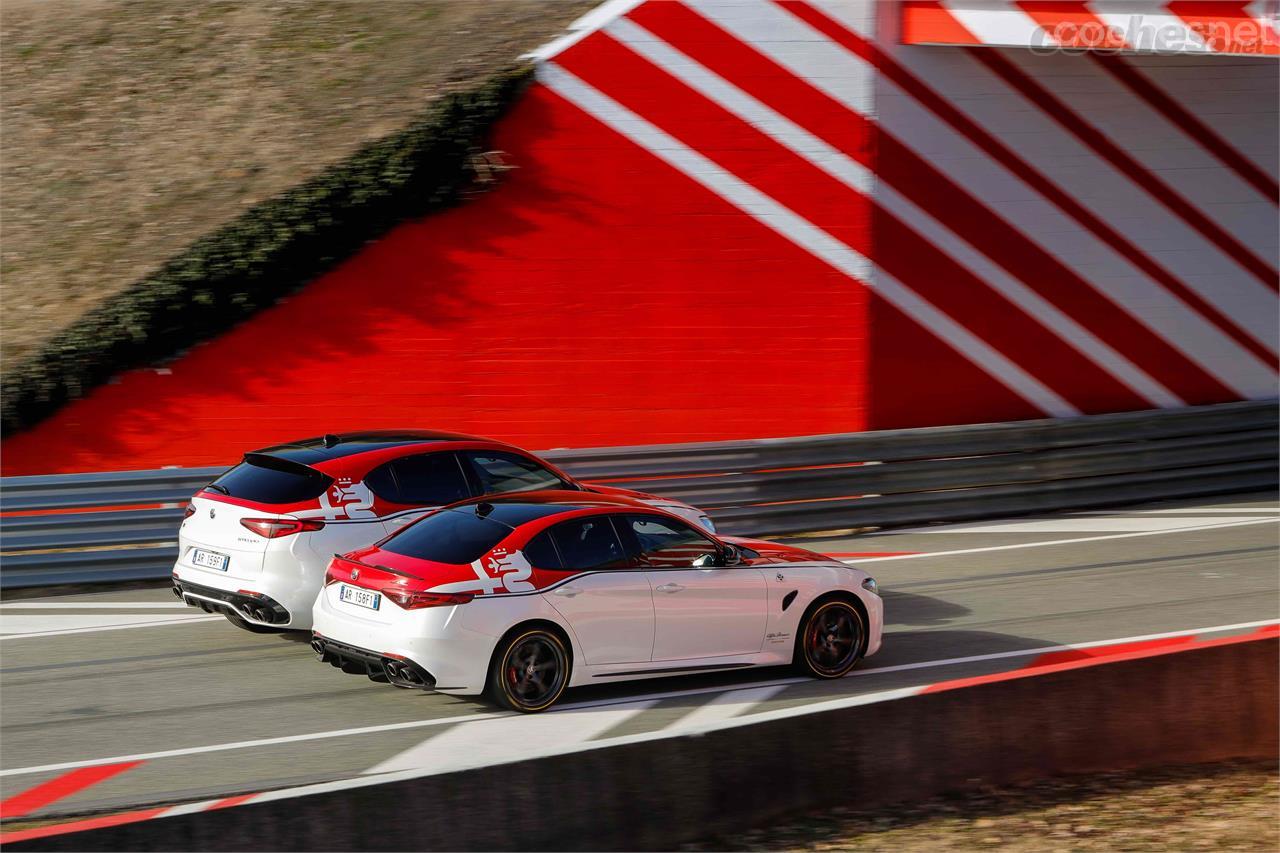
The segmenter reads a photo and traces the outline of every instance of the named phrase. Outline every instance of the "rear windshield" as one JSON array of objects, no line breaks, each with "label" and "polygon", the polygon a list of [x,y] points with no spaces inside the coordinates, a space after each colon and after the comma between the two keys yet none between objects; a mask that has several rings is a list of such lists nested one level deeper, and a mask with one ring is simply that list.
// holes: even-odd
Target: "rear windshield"
[{"label": "rear windshield", "polygon": [[461,565],[473,563],[513,531],[511,527],[477,515],[472,507],[461,510],[446,510],[427,516],[381,543],[380,548],[393,553],[436,562]]},{"label": "rear windshield", "polygon": [[300,464],[265,456],[255,455],[223,474],[208,487],[214,491],[245,500],[269,504],[289,504],[312,500],[320,496],[333,481],[328,476]]}]

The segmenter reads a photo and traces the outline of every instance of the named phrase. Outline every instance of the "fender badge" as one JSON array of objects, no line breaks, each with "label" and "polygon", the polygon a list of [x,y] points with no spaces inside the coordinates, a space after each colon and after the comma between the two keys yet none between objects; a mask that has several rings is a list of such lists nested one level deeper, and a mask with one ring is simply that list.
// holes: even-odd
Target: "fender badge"
[{"label": "fender badge", "polygon": [[215,518],[216,516],[216,511],[214,508],[210,508],[209,513],[209,517],[211,518]]},{"label": "fender badge", "polygon": [[784,580],[784,575],[780,572],[776,574],[776,579],[780,582]]}]

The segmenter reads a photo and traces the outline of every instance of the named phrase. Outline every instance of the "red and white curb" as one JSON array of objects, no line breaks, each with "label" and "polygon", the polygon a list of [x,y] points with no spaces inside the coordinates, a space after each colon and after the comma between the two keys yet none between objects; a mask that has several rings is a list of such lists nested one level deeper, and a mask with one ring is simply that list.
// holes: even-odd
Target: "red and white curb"
[{"label": "red and white curb", "polygon": [[[1069,645],[855,671],[856,675],[1008,657],[1031,657],[1029,661],[1012,670],[854,696],[751,714],[748,710],[772,697],[795,679],[724,692],[684,718],[678,727],[602,740],[565,743],[515,756],[512,760],[526,760],[680,736],[698,735],[718,730],[998,682],[1202,648],[1250,642],[1280,637],[1280,622],[1275,620]],[[500,763],[488,755],[470,763],[454,764],[442,769],[439,765],[381,772],[375,767],[369,775],[304,786],[244,794],[177,805],[147,808],[9,832],[0,832],[0,844],[269,801],[369,786]],[[117,761],[109,759],[91,766],[77,768],[0,802],[0,817],[6,820],[21,817],[142,764],[143,760]],[[530,718],[493,715],[495,722],[528,723]],[[551,720],[565,713],[560,711],[533,720]],[[598,703],[586,703],[567,712],[581,711]],[[1225,630],[1248,632],[1219,637]],[[654,697],[638,700],[648,708]]]}]

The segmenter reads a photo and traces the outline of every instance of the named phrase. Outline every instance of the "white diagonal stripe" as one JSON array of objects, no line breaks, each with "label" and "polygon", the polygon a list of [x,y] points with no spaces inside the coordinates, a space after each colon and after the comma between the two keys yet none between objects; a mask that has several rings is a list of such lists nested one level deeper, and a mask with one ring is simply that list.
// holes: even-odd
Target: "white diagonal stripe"
[{"label": "white diagonal stripe", "polygon": [[1005,0],[943,0],[942,4],[952,16],[984,44],[1019,46],[1053,46],[1058,43],[1028,15],[1012,3]]},{"label": "white diagonal stripe", "polygon": [[1152,2],[1126,2],[1121,12],[1113,5],[1096,1],[1088,4],[1094,14],[1107,25],[1120,33],[1129,47],[1145,51],[1212,52],[1204,40],[1193,31],[1182,18],[1169,12],[1163,0]]},{"label": "white diagonal stripe", "polygon": [[[1273,371],[1125,257],[1092,234],[901,89],[886,76],[803,21],[771,4],[742,5],[703,0],[684,0],[701,15],[853,111],[881,124],[916,154],[940,168],[954,182],[985,201],[1009,221],[1037,221],[1036,229],[1018,229],[1022,236],[1052,256],[1136,320],[1245,399],[1274,395],[1275,375]],[[917,65],[933,54],[928,50],[894,55],[917,76],[926,77]],[[881,93],[879,115],[868,100],[861,81],[872,74]]]},{"label": "white diagonal stripe", "polygon": [[[1280,304],[1274,291],[1232,256],[1146,190],[1145,178],[1125,172],[1059,127],[1051,115],[1038,109],[1018,112],[1017,132],[1000,133],[1009,127],[1007,97],[963,98],[951,80],[963,65],[963,73],[982,75],[986,71],[969,57],[956,55],[943,64],[917,59],[914,65],[936,90],[978,122],[997,132],[1006,144],[1047,177],[1072,190],[1075,197],[1152,258],[1176,258],[1177,278],[1241,329],[1274,352],[1280,339]],[[1008,62],[1072,109],[1107,138],[1163,177],[1179,176],[1171,190],[1261,259],[1274,259],[1279,249],[1274,202],[1262,199],[1230,170],[1222,168],[1197,144],[1187,145],[1185,137],[1142,99],[1134,97],[1094,62],[1075,63],[1079,56],[1020,56],[1015,51]],[[1091,177],[1082,193],[1079,178],[1083,170]],[[1070,77],[1075,85],[1063,86],[1061,80]]]},{"label": "white diagonal stripe", "polygon": [[[1176,395],[1040,295],[1005,272],[925,210],[887,184],[876,186],[876,200],[950,257],[1136,393],[1155,406],[1170,408],[1186,405]],[[847,186],[870,196],[877,176],[851,158],[632,21],[623,18],[610,23],[605,32],[640,55]]]},{"label": "white diagonal stripe", "polygon": [[683,728],[713,723],[732,718],[767,700],[785,689],[788,685],[770,685],[722,693],[713,697],[710,701],[696,708],[690,713],[672,723],[668,728],[675,727]]},{"label": "white diagonal stripe", "polygon": [[1079,414],[1079,410],[1051,389],[955,321],[864,256],[784,206],[562,68],[550,62],[539,67],[539,80],[558,94],[823,261],[872,289],[1007,387],[1048,414],[1059,417]]},{"label": "white diagonal stripe", "polygon": [[519,760],[534,750],[543,751],[565,747],[591,740],[655,704],[654,699],[611,708],[554,711],[535,716],[524,715],[463,723],[371,767],[366,774],[385,773],[429,767],[438,772]]}]

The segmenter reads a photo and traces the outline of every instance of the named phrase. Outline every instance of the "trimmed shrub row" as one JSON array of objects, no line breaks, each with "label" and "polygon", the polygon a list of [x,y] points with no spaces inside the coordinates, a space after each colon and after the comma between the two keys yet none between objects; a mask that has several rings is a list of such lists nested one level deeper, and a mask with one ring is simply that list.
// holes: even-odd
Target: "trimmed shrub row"
[{"label": "trimmed shrub row", "polygon": [[490,127],[518,95],[532,75],[529,67],[500,72],[472,90],[446,96],[435,102],[423,116],[399,132],[372,143],[308,181],[251,208],[229,224],[209,234],[112,299],[89,312],[0,379],[0,420],[6,432],[25,429],[119,372],[170,358],[197,341],[208,340],[315,278],[403,220],[418,217],[452,203],[475,179],[475,157]]}]

